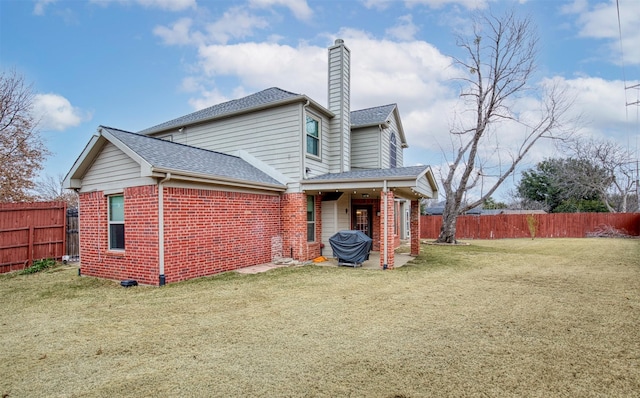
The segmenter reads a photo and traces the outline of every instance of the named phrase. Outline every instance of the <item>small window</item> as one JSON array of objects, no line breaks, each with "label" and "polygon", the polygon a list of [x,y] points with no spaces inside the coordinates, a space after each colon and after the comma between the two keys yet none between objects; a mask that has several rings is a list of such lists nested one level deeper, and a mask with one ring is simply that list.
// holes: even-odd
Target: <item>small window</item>
[{"label": "small window", "polygon": [[313,196],[307,196],[307,242],[315,242],[315,201]]},{"label": "small window", "polygon": [[125,235],[124,212],[124,196],[120,195],[109,196],[108,199],[109,240],[109,250],[124,250],[125,246]]},{"label": "small window", "polygon": [[319,143],[320,139],[319,134],[319,129],[320,125],[319,121],[312,117],[306,115],[306,149],[307,153],[316,156],[320,156],[319,147]]},{"label": "small window", "polygon": [[390,137],[390,168],[396,168],[397,166],[397,150],[396,137],[395,133],[392,133]]}]

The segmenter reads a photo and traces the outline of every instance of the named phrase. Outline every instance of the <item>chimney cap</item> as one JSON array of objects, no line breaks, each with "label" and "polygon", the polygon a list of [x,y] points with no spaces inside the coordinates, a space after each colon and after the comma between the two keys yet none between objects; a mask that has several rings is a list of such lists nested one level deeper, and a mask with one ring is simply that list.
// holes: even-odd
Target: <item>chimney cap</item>
[{"label": "chimney cap", "polygon": [[334,44],[337,45],[344,44],[344,40],[342,39],[336,39]]}]

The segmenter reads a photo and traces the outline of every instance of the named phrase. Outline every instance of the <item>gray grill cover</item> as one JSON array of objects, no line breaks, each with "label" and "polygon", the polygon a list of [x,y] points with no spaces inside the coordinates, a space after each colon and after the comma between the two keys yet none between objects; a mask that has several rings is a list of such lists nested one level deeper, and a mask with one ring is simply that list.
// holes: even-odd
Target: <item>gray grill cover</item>
[{"label": "gray grill cover", "polygon": [[334,257],[338,258],[339,262],[353,263],[360,264],[369,258],[369,253],[372,246],[372,239],[362,232],[355,230],[346,230],[338,232],[328,239],[333,251]]}]

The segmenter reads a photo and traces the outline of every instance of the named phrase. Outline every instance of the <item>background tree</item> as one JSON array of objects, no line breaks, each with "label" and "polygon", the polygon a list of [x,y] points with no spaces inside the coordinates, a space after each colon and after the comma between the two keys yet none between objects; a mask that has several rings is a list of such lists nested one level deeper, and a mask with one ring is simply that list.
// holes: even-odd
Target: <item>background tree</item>
[{"label": "background tree", "polygon": [[74,191],[63,188],[64,175],[59,174],[56,176],[47,175],[42,179],[38,180],[35,185],[34,191],[37,196],[37,199],[47,201],[62,201],[66,202],[68,208],[78,208],[78,196]]},{"label": "background tree", "polygon": [[571,140],[569,148],[575,158],[583,160],[590,163],[606,174],[606,178],[586,180],[582,183],[590,184],[590,188],[598,191],[601,199],[610,212],[632,212],[638,210],[638,193],[636,183],[638,176],[638,160],[634,158],[629,150],[610,140],[582,139]]},{"label": "background tree", "polygon": [[25,84],[24,78],[14,71],[9,73],[2,71],[0,75],[0,202],[23,201],[33,200],[35,196],[29,192],[34,186],[34,179],[38,171],[42,169],[42,164],[49,153],[42,142],[37,129],[37,122],[34,118],[32,112],[33,94],[30,86]]},{"label": "background tree", "polygon": [[537,164],[535,168],[524,171],[517,187],[518,194],[524,201],[523,207],[534,208],[541,208],[548,212],[605,212],[609,211],[602,197],[600,187],[611,183],[608,173],[602,168],[585,159],[561,158],[545,160]]},{"label": "background tree", "polygon": [[[535,69],[538,37],[529,18],[519,19],[511,10],[500,17],[489,14],[480,15],[475,21],[471,37],[458,37],[458,46],[465,52],[466,58],[454,58],[454,64],[466,71],[466,76],[461,78],[463,87],[461,95],[473,116],[466,123],[462,121],[450,131],[455,153],[443,172],[442,183],[445,200],[442,226],[437,242],[455,243],[457,216],[479,205],[495,191],[515,169],[536,142],[542,138],[557,138],[567,134],[564,130],[565,118],[572,102],[558,85],[552,82],[544,87],[539,97],[540,109],[534,112],[530,109],[518,113],[516,101],[524,92],[533,93],[534,89],[528,85]],[[495,183],[476,200],[464,201],[465,194],[477,186],[479,182],[484,183],[485,171],[490,168],[494,171],[490,174],[495,175]],[[499,143],[515,133],[509,128],[498,129],[500,122],[510,122],[508,126],[518,126],[524,131],[520,143],[514,148],[503,151]]]},{"label": "background tree", "polygon": [[508,207],[507,203],[501,202],[497,202],[494,198],[490,197],[489,197],[484,200],[483,205],[483,209],[492,210],[503,209],[507,209]]}]

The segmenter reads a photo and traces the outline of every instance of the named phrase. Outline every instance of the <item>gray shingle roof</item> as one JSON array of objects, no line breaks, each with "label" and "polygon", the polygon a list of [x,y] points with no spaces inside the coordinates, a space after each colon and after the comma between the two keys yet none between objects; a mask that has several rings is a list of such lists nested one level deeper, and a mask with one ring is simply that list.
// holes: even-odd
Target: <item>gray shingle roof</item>
[{"label": "gray shingle roof", "polygon": [[388,105],[380,106],[371,108],[354,111],[351,112],[350,116],[350,120],[352,127],[357,127],[384,123],[388,120],[390,115],[393,111],[397,105],[395,104],[390,104]]},{"label": "gray shingle roof", "polygon": [[218,177],[226,178],[254,183],[285,186],[276,180],[239,157],[198,148],[108,127],[101,126],[102,129],[106,130],[129,148],[154,167],[173,171],[206,175],[213,178]]},{"label": "gray shingle roof", "polygon": [[412,178],[416,178],[430,166],[420,165],[422,166],[415,166],[384,169],[375,169],[357,170],[340,173],[329,173],[308,179],[307,181],[321,181],[344,180],[381,179]]},{"label": "gray shingle roof", "polygon": [[151,127],[138,132],[140,134],[147,134],[172,128],[176,128],[217,117],[269,104],[302,96],[300,94],[296,94],[274,87],[273,87],[239,99],[233,100],[212,106],[192,113]]}]

